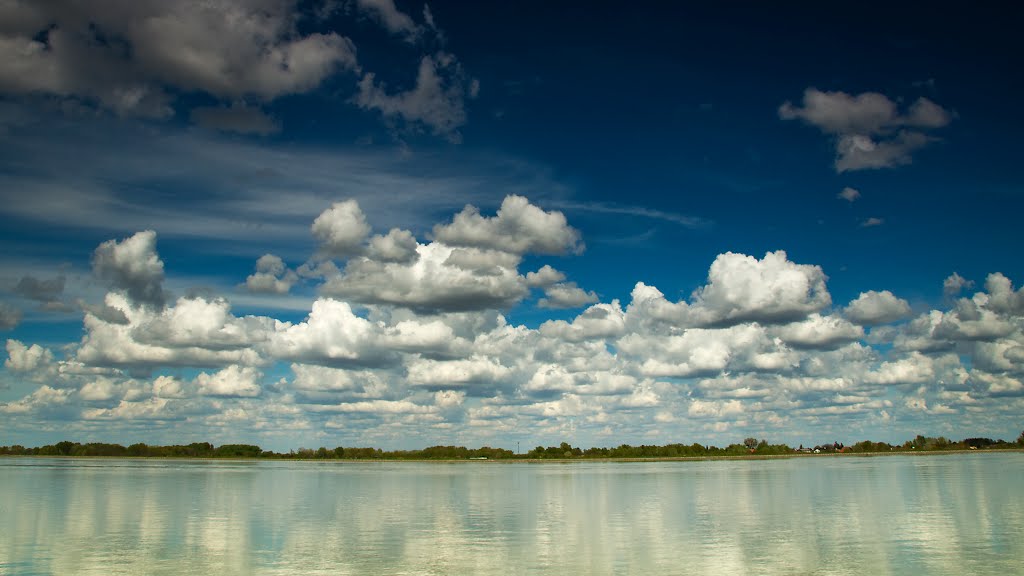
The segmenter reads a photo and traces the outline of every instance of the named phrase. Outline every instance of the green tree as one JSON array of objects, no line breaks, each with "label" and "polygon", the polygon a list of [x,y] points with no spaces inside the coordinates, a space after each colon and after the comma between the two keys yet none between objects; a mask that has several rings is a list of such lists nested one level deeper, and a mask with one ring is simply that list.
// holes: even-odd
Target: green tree
[{"label": "green tree", "polygon": [[76,443],[69,441],[61,441],[56,444],[55,447],[58,454],[63,455],[70,455],[73,449],[76,445]]},{"label": "green tree", "polygon": [[227,444],[218,447],[213,451],[213,457],[254,458],[258,457],[262,451],[260,446],[239,444]]},{"label": "green tree", "polygon": [[130,456],[137,457],[144,457],[149,455],[149,448],[146,444],[142,443],[137,443],[131,445],[127,447],[127,451]]}]

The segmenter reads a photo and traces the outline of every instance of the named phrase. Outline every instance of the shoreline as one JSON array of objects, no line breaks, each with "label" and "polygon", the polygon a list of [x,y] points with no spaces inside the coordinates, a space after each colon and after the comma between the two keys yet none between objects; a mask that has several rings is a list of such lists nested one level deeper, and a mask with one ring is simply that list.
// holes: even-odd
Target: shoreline
[{"label": "shoreline", "polygon": [[81,456],[59,455],[0,455],[0,459],[11,458],[51,459],[70,460],[132,460],[226,462],[317,462],[326,464],[391,463],[425,463],[448,464],[494,463],[501,464],[523,463],[530,464],[557,463],[561,464],[602,462],[615,463],[654,462],[679,462],[767,460],[813,458],[876,457],[905,456],[933,456],[965,454],[998,454],[1013,453],[1024,454],[1024,448],[1007,448],[1001,449],[967,450],[944,450],[926,451],[906,450],[886,452],[846,452],[811,454],[803,453],[766,455],[748,454],[741,455],[615,458],[514,458],[492,459],[396,459],[376,458],[356,459],[272,458],[221,457],[215,458],[156,456]]}]

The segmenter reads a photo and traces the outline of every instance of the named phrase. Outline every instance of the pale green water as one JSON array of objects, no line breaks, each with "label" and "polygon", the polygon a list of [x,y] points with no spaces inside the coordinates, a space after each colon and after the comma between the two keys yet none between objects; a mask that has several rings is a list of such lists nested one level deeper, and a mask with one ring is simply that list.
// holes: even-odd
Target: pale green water
[{"label": "pale green water", "polygon": [[447,464],[124,460],[0,459],[0,574],[657,574],[1004,575],[1024,573],[1024,453],[908,457],[814,458],[762,461],[530,464],[469,463]]}]

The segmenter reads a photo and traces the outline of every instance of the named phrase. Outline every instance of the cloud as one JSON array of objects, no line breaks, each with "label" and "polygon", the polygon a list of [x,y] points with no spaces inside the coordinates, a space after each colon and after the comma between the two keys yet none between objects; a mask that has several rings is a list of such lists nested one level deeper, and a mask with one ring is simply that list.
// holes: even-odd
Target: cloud
[{"label": "cloud", "polygon": [[364,257],[350,259],[341,274],[328,279],[320,291],[325,295],[349,299],[366,304],[401,306],[423,312],[447,311],[451,312],[509,308],[528,294],[525,280],[515,271],[520,257],[508,253],[465,248],[455,248],[435,242],[417,247],[418,258],[411,263],[375,261]]},{"label": "cloud", "polygon": [[788,120],[798,119],[836,138],[836,172],[888,167],[911,163],[911,153],[935,139],[925,132],[948,125],[952,117],[946,110],[926,98],[918,98],[903,114],[899,110],[897,104],[881,93],[871,92],[853,95],[842,92],[824,92],[811,87],[804,91],[802,107],[787,101],[777,110],[781,119]]},{"label": "cloud", "polygon": [[526,276],[528,286],[532,288],[544,288],[565,280],[565,274],[546,264],[534,272],[528,272]]},{"label": "cloud", "polygon": [[469,205],[456,215],[450,224],[434,226],[435,240],[454,246],[463,246],[498,250],[518,254],[532,253],[545,254],[581,253],[584,249],[579,232],[568,224],[564,215],[556,210],[548,212],[530,203],[526,197],[511,195],[505,197],[495,217],[483,217],[475,206]]},{"label": "cloud", "polygon": [[316,365],[293,363],[290,368],[295,375],[291,383],[294,389],[306,392],[350,393],[355,395],[375,397],[383,394],[386,390],[386,383],[378,374],[369,371],[342,369]]},{"label": "cloud", "polygon": [[608,304],[601,303],[593,305],[578,316],[570,323],[563,320],[549,320],[543,323],[539,328],[540,333],[546,337],[575,342],[586,340],[617,337],[625,333],[626,329],[626,317],[617,299]]},{"label": "cloud", "polygon": [[372,400],[368,401],[348,402],[338,404],[330,407],[332,411],[344,413],[392,414],[429,414],[437,411],[437,407],[421,405],[407,400]]},{"label": "cloud", "polygon": [[756,324],[743,324],[725,328],[690,328],[679,334],[666,335],[656,335],[637,332],[627,334],[617,341],[620,353],[637,362],[639,374],[651,377],[669,377],[688,378],[716,374],[725,371],[753,370],[759,366],[761,353],[770,351],[773,347],[764,328]]},{"label": "cloud", "polygon": [[490,389],[494,384],[502,381],[510,375],[511,370],[490,358],[475,356],[470,358],[460,360],[442,361],[423,359],[414,360],[407,366],[407,380],[411,386],[422,387],[434,390],[441,389],[468,388],[472,389],[473,385],[479,385]]},{"label": "cloud", "polygon": [[559,208],[571,211],[575,210],[582,211],[609,214],[617,214],[642,217],[674,223],[693,229],[703,229],[712,226],[713,222],[702,218],[640,206],[633,206],[599,202],[580,202],[558,201],[554,205]]},{"label": "cloud", "polygon": [[845,187],[841,192],[837,194],[837,197],[845,200],[852,203],[861,197],[861,193],[857,190],[853,188],[849,187]]},{"label": "cloud", "polygon": [[80,300],[78,303],[83,312],[85,312],[95,317],[102,322],[112,324],[128,324],[130,321],[124,311],[120,309],[112,307],[105,302],[97,305],[90,304]]},{"label": "cloud", "polygon": [[1011,281],[1000,273],[989,274],[986,284],[986,292],[978,292],[970,298],[959,298],[949,311],[932,310],[921,315],[902,327],[893,339],[894,345],[898,350],[929,352],[951,350],[957,347],[967,347],[982,365],[1000,364],[1000,360],[992,361],[990,344],[995,344],[1007,338],[1022,340],[1020,321],[1024,314],[1024,290],[1014,291]]},{"label": "cloud", "polygon": [[[44,345],[8,340],[4,386],[30,386],[23,398],[0,405],[14,430],[87,420],[120,421],[110,429],[126,433],[144,423],[157,432],[172,431],[184,417],[195,433],[223,434],[225,425],[240,437],[263,438],[264,431],[277,430],[296,445],[317,434],[340,434],[346,442],[385,443],[437,433],[456,438],[511,438],[522,430],[557,437],[578,426],[582,443],[608,429],[630,442],[652,435],[681,435],[717,428],[728,434],[786,429],[808,434],[834,429],[865,430],[865,423],[896,421],[919,427],[922,414],[937,420],[955,411],[969,425],[983,425],[975,414],[994,414],[1024,394],[1023,292],[1004,273],[989,274],[983,291],[908,320],[910,305],[887,290],[865,291],[844,307],[834,309],[820,266],[793,262],[780,250],[760,257],[727,252],[711,261],[705,282],[680,301],[670,302],[659,289],[637,281],[625,310],[619,301],[601,302],[567,280],[564,274],[530,255],[571,253],[581,240],[559,213],[543,211],[525,200],[488,218],[471,209],[436,227],[433,240],[422,244],[405,228],[373,236],[358,204],[328,224],[320,246],[331,244],[334,231],[358,230],[339,243],[350,254],[343,265],[315,258],[302,268],[306,283],[321,282],[321,297],[309,304],[307,318],[235,315],[229,300],[212,295],[166,299],[162,308],[130,295],[131,285],[163,287],[165,272],[151,232],[102,243],[93,262],[113,288],[101,301],[84,303],[83,337],[77,342]],[[584,298],[591,304],[573,318],[551,315],[537,326],[507,319],[503,311],[523,302],[534,288]],[[267,253],[245,283],[283,292],[274,282],[294,281],[284,259]],[[537,319],[542,310],[516,308],[510,316]],[[525,261],[533,272],[519,275]]]},{"label": "cloud", "polygon": [[728,252],[718,256],[710,267],[707,284],[693,293],[693,304],[697,316],[705,324],[718,324],[727,325],[750,321],[773,323],[797,320],[831,305],[831,297],[825,285],[827,277],[819,266],[797,264],[788,260],[785,251],[767,252],[762,260],[750,256]]},{"label": "cloud", "polygon": [[824,92],[809,87],[804,93],[802,107],[793,105],[789,100],[779,107],[779,116],[786,120],[800,119],[828,133],[838,134],[849,133],[874,133],[894,124],[897,116],[895,104],[884,95],[871,92],[853,96],[843,92]]},{"label": "cloud", "polygon": [[434,399],[435,406],[441,409],[449,410],[461,407],[464,404],[466,396],[465,392],[460,390],[444,390],[435,392]]},{"label": "cloud", "polygon": [[63,275],[47,280],[41,280],[33,276],[26,275],[21,278],[14,289],[14,293],[26,298],[46,304],[58,302],[63,294],[66,280]]},{"label": "cloud", "polygon": [[690,417],[697,418],[732,419],[741,416],[745,412],[742,402],[738,400],[718,401],[707,401],[698,399],[694,399],[689,406],[687,412]]},{"label": "cloud", "polygon": [[12,415],[36,415],[42,417],[49,417],[57,419],[70,417],[75,413],[74,408],[69,406],[72,399],[73,390],[57,389],[44,384],[27,396],[18,401],[0,404],[0,412]]},{"label": "cloud", "polygon": [[526,384],[519,389],[523,392],[535,398],[550,398],[560,393],[593,397],[600,402],[609,402],[609,408],[620,407],[635,407],[657,405],[659,398],[651,389],[651,382],[616,370],[571,371],[557,364],[547,364],[539,367]]},{"label": "cloud", "polygon": [[799,119],[830,134],[877,134],[896,127],[937,128],[947,125],[951,119],[949,113],[926,98],[920,98],[911,105],[907,114],[900,114],[895,103],[883,94],[868,92],[853,96],[844,92],[824,92],[809,87],[804,93],[802,108],[787,101],[779,109],[780,117],[787,120]]},{"label": "cloud", "polygon": [[1010,335],[1005,338],[992,341],[975,343],[972,347],[972,368],[992,373],[1008,372],[1015,373],[1024,373],[1024,341],[1014,335]]},{"label": "cloud", "polygon": [[935,374],[931,358],[917,352],[913,352],[905,358],[882,363],[877,370],[865,375],[865,382],[884,385],[909,384],[921,384],[933,381]]},{"label": "cloud", "polygon": [[418,257],[417,249],[418,243],[410,231],[394,228],[385,235],[376,235],[371,238],[367,251],[367,255],[370,259],[381,262],[404,263],[408,264],[415,261]]},{"label": "cloud", "polygon": [[544,396],[549,397],[554,393],[563,393],[572,392],[576,386],[574,374],[570,373],[566,368],[555,364],[547,364],[537,368],[527,382],[520,387],[520,391],[529,395]]},{"label": "cloud", "polygon": [[174,305],[157,314],[130,312],[130,333],[137,342],[172,348],[200,347],[212,350],[238,350],[266,340],[268,336],[278,325],[276,321],[266,317],[248,316],[239,318],[231,314],[230,305],[227,300],[220,298],[191,297],[178,299]]},{"label": "cloud", "polygon": [[938,323],[932,331],[932,336],[936,338],[957,341],[991,341],[1008,336],[1015,331],[1015,322],[1004,314],[1008,310],[999,310],[998,306],[994,306],[990,295],[981,293],[972,299],[960,299],[952,310],[942,314]]},{"label": "cloud", "polygon": [[933,102],[923,97],[918,99],[909,107],[909,114],[902,119],[905,125],[921,128],[939,128],[948,125],[952,118],[949,112]]},{"label": "cloud", "polygon": [[256,364],[261,362],[260,356],[251,346],[268,339],[268,332],[276,327],[274,321],[268,318],[248,317],[242,319],[232,316],[227,301],[183,298],[178,300],[174,306],[157,311],[148,306],[132,304],[124,295],[109,292],[105,299],[105,307],[120,311],[128,322],[112,322],[90,312],[86,313],[83,324],[85,333],[75,353],[76,360],[90,366],[114,366],[146,369],[161,366],[220,366],[230,364]]},{"label": "cloud", "polygon": [[934,139],[920,133],[903,131],[888,140],[883,140],[863,135],[846,135],[840,136],[836,144],[837,152],[836,168],[837,172],[841,172],[865,169],[872,169],[892,167],[911,163],[911,153],[923,147]]},{"label": "cloud", "polygon": [[844,309],[844,315],[852,321],[858,324],[868,326],[895,322],[909,317],[911,310],[909,304],[904,300],[897,297],[887,290],[880,291],[882,292],[872,291],[863,292]]},{"label": "cloud", "polygon": [[80,10],[67,2],[17,2],[11,10],[16,19],[0,33],[0,47],[8,56],[0,67],[0,91],[17,94],[36,93],[85,98],[119,114],[165,117],[172,113],[170,106],[174,92],[202,92],[221,98],[252,96],[266,100],[313,89],[337,70],[358,70],[353,43],[334,33],[298,34],[296,25],[299,17],[294,1],[244,0],[237,2],[207,2],[192,0],[170,3],[157,0],[114,0],[92,10]]},{"label": "cloud", "polygon": [[181,399],[190,396],[187,384],[179,379],[171,376],[161,375],[154,380],[152,386],[153,393],[156,397],[161,398]]},{"label": "cloud", "polygon": [[167,399],[156,397],[140,401],[134,401],[122,400],[115,406],[111,408],[101,408],[85,410],[82,415],[85,420],[113,421],[170,421],[183,419],[183,415],[175,414],[173,410],[176,405],[171,405]]},{"label": "cloud", "polygon": [[[409,16],[398,9],[393,0],[357,0],[357,5],[359,9],[372,15],[386,29],[393,34],[404,36],[411,41],[415,40],[423,31]],[[430,14],[429,9],[425,7],[425,14]],[[432,22],[432,18],[428,18],[428,22]]]},{"label": "cloud", "polygon": [[864,337],[864,331],[860,326],[856,326],[841,318],[833,316],[823,316],[819,314],[813,314],[805,320],[788,324],[778,328],[777,332],[784,342],[796,348],[823,349],[833,349],[845,344],[859,340]]},{"label": "cloud", "polygon": [[884,219],[875,217],[870,217],[862,222],[859,226],[866,228],[881,226],[884,222]]},{"label": "cloud", "polygon": [[319,242],[322,250],[329,255],[339,257],[344,257],[359,253],[363,250],[362,244],[371,229],[357,201],[351,199],[335,203],[316,218],[311,226],[311,230],[314,236]]},{"label": "cloud", "polygon": [[901,327],[893,339],[894,347],[902,351],[912,351],[931,352],[951,349],[955,344],[945,338],[939,337],[935,332],[944,319],[944,312],[937,310],[932,310],[913,319],[905,325]]},{"label": "cloud", "polygon": [[8,356],[4,363],[5,369],[15,372],[33,372],[50,369],[54,362],[54,357],[51,351],[37,344],[27,346],[18,340],[8,339],[6,345]]},{"label": "cloud", "polygon": [[1012,281],[1000,272],[989,274],[986,278],[985,287],[988,293],[988,298],[984,305],[996,312],[1018,316],[1024,314],[1024,288],[1014,291]]},{"label": "cloud", "polygon": [[158,309],[164,307],[166,295],[163,289],[164,265],[156,251],[156,232],[147,229],[121,241],[109,240],[99,245],[94,252],[92,262],[93,272],[115,289],[124,291],[133,303],[148,305]]},{"label": "cloud", "polygon": [[950,298],[957,296],[965,289],[969,289],[974,286],[974,282],[966,279],[955,272],[945,279],[943,283],[943,293],[945,297]]},{"label": "cloud", "polygon": [[597,302],[599,299],[596,293],[592,291],[586,291],[579,287],[573,282],[565,282],[547,286],[544,291],[545,297],[538,300],[538,306],[542,308],[560,309],[571,308],[576,308]]},{"label": "cloud", "polygon": [[[392,153],[357,150],[340,155],[337,149],[297,147],[281,148],[197,130],[177,131],[163,125],[107,122],[91,117],[68,123],[38,122],[0,137],[0,145],[9,161],[23,164],[23,172],[0,174],[0,214],[29,226],[42,225],[126,236],[143,229],[158,229],[160,238],[188,238],[206,241],[212,251],[237,253],[240,248],[261,255],[269,246],[300,245],[309,240],[311,222],[344,190],[346,198],[356,199],[369,220],[387,218],[390,224],[404,228],[429,230],[438,215],[487,194],[478,184],[483,177],[497,187],[514,190],[552,185],[530,167],[515,166],[483,158],[438,169],[437,158],[401,158]],[[55,161],[63,168],[55,173],[51,168]],[[37,152],[48,149],[47,161]],[[161,192],[174,189],[173,196]]]},{"label": "cloud", "polygon": [[260,257],[256,263],[256,272],[246,278],[245,286],[251,293],[287,294],[298,279],[298,275],[293,271],[287,268],[280,257],[269,253]]},{"label": "cloud", "polygon": [[0,302],[0,330],[10,330],[16,327],[20,324],[22,318],[22,314],[21,310],[5,303]]},{"label": "cloud", "polygon": [[379,365],[395,355],[392,351],[375,345],[379,334],[379,327],[355,314],[348,303],[330,299],[321,299],[314,302],[309,315],[305,322],[282,327],[273,334],[268,346],[270,354],[279,359],[331,366],[360,366]]},{"label": "cloud", "polygon": [[465,106],[466,99],[475,97],[477,81],[468,78],[456,58],[450,54],[440,52],[432,56],[425,56],[421,59],[414,87],[404,92],[389,94],[385,85],[377,82],[374,72],[365,74],[358,84],[358,92],[352,101],[360,108],[379,111],[386,119],[400,119],[412,127],[425,126],[436,135],[445,136],[454,143],[462,140],[458,129],[466,123],[467,117]]},{"label": "cloud", "polygon": [[101,403],[108,402],[115,399],[120,400],[125,393],[124,384],[105,377],[100,377],[87,383],[78,390],[78,394],[80,398],[88,403]]},{"label": "cloud", "polygon": [[262,375],[259,370],[251,367],[241,367],[234,364],[212,374],[202,372],[196,377],[195,382],[201,395],[225,397],[255,397],[260,395],[261,388],[258,382]]},{"label": "cloud", "polygon": [[979,371],[972,371],[972,379],[982,386],[987,393],[995,397],[1005,397],[1024,396],[1024,382],[1021,378],[1006,374],[991,374]]},{"label": "cloud", "polygon": [[224,132],[231,132],[241,134],[269,135],[280,131],[280,124],[257,107],[248,106],[243,103],[237,102],[228,107],[218,106],[197,107],[190,112],[190,120],[195,124],[201,127]]}]

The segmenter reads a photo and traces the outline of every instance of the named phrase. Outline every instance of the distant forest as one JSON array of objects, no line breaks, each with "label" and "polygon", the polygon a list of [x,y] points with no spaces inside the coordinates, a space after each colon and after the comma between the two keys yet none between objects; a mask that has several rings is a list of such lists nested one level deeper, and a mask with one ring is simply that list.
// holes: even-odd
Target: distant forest
[{"label": "distant forest", "polygon": [[688,445],[680,444],[632,446],[625,444],[612,448],[601,447],[582,449],[563,442],[558,446],[538,446],[520,455],[508,449],[485,447],[473,449],[457,446],[435,446],[417,450],[402,450],[386,451],[376,448],[340,447],[301,448],[284,453],[264,450],[255,445],[237,444],[214,445],[207,442],[162,446],[138,443],[127,446],[107,443],[81,443],[68,441],[32,448],[17,445],[0,447],[0,455],[13,456],[126,457],[298,459],[307,460],[450,460],[473,459],[507,460],[516,459],[703,458],[750,456],[777,456],[814,453],[864,453],[1012,449],[1024,448],[1024,432],[1013,442],[983,438],[971,438],[955,441],[941,437],[927,437],[920,435],[897,446],[881,442],[862,441],[849,446],[836,442],[793,448],[784,444],[774,444],[752,438],[724,447],[696,443]]}]

